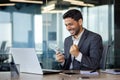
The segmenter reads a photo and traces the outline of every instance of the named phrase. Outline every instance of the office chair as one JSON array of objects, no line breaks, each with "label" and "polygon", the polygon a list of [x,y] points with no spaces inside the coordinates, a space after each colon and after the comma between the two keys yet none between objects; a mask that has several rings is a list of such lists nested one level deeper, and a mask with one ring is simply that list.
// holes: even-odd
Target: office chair
[{"label": "office chair", "polygon": [[7,42],[5,41],[3,41],[0,48],[0,71],[8,71],[9,69],[9,64],[6,62],[9,58],[9,54],[6,53],[9,52],[8,49],[5,49],[6,45]]},{"label": "office chair", "polygon": [[101,69],[105,70],[106,68],[107,56],[109,52],[109,47],[111,47],[107,44],[104,44],[103,46],[103,50],[102,57],[100,63],[100,69]]},{"label": "office chair", "polygon": [[1,45],[0,52],[4,52],[5,51],[6,43],[8,42],[4,41],[3,41]]},{"label": "office chair", "polygon": [[0,63],[3,63],[7,58],[8,60],[8,54],[6,54],[6,49],[5,51],[6,43],[8,42],[4,41],[3,41],[0,48]]}]

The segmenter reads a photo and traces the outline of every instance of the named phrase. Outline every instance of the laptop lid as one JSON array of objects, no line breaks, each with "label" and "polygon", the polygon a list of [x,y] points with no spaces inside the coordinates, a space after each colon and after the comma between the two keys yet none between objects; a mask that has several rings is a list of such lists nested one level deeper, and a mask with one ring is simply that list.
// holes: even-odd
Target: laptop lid
[{"label": "laptop lid", "polygon": [[35,51],[34,48],[11,48],[11,53],[12,53],[15,64],[19,64],[20,66],[20,72],[31,73],[39,74],[43,74],[43,72],[40,65]]}]

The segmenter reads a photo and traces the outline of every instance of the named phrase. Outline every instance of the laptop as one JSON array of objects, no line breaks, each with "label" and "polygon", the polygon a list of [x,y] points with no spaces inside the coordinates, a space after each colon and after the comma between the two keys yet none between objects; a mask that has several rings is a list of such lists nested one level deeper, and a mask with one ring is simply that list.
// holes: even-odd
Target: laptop
[{"label": "laptop", "polygon": [[61,72],[61,70],[57,70],[43,69],[41,67],[38,59],[35,51],[34,48],[11,48],[11,51],[13,58],[15,64],[19,64],[20,66],[20,72],[24,73],[28,73],[41,74],[48,74],[57,73]]}]

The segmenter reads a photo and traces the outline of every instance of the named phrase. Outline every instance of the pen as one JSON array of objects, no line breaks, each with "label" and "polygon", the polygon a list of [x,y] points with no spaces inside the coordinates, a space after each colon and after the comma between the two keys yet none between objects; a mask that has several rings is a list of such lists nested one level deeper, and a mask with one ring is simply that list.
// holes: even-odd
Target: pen
[{"label": "pen", "polygon": [[92,70],[90,73],[96,72],[96,70]]}]

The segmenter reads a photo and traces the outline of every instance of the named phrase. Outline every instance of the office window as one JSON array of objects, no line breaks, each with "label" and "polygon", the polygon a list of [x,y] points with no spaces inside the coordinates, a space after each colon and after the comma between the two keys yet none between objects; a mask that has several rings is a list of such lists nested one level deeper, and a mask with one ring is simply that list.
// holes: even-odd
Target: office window
[{"label": "office window", "polygon": [[89,24],[88,29],[101,35],[103,40],[104,41],[108,41],[108,5],[105,5],[101,6],[89,8],[89,12],[88,15],[89,13],[88,20],[88,26]]},{"label": "office window", "polygon": [[11,46],[12,34],[11,36],[12,32],[11,29],[12,31],[11,24],[12,23],[0,23],[0,45],[2,41],[7,41],[7,46]]},{"label": "office window", "polygon": [[34,18],[34,28],[35,42],[35,47],[36,51],[42,54],[41,51],[42,53],[42,48],[43,34],[43,29],[42,25],[43,27],[42,19],[42,15],[35,15]]},{"label": "office window", "polygon": [[33,20],[33,16],[29,14],[23,13],[14,12],[13,15],[13,47],[18,47],[23,48],[27,47],[28,48],[32,48],[33,47],[34,49],[34,35]]},{"label": "office window", "polygon": [[0,45],[2,41],[7,41],[7,47],[13,45],[11,44],[12,42],[12,30],[11,32],[12,28],[12,25],[10,19],[10,13],[8,12],[0,11]]}]

